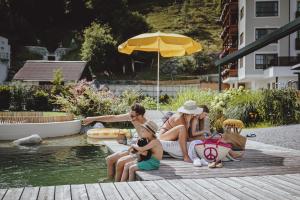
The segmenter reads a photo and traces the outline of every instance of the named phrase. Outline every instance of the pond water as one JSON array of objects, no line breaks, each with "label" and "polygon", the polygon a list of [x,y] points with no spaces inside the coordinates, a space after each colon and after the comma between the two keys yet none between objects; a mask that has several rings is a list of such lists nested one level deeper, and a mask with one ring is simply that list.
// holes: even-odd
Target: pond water
[{"label": "pond water", "polygon": [[79,184],[88,183],[103,182],[106,176],[106,168],[105,157],[109,154],[105,146],[94,146],[86,143],[86,138],[80,134],[76,136],[47,140],[44,144],[36,147],[30,147],[22,148],[9,146],[9,143],[4,143],[0,144],[0,188],[34,186],[43,186],[69,184]]}]

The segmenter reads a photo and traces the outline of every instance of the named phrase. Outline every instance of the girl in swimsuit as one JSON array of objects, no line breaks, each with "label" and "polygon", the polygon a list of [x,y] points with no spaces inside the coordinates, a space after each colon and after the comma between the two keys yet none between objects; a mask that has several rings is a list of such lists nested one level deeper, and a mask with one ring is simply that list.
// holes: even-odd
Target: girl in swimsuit
[{"label": "girl in swimsuit", "polygon": [[194,116],[195,115],[199,115],[202,113],[203,109],[198,107],[197,106],[195,101],[190,100],[185,102],[183,106],[178,109],[179,114],[175,114],[173,115],[164,123],[159,132],[158,138],[161,140],[166,141],[178,141],[183,154],[183,160],[186,162],[191,162],[191,161],[188,155],[187,147],[187,143],[188,137],[192,135],[192,124]]}]

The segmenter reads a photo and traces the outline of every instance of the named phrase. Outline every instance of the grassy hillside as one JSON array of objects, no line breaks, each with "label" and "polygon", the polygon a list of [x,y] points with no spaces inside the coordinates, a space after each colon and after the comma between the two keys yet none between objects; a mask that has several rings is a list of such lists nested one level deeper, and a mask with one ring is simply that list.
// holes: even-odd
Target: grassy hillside
[{"label": "grassy hillside", "polygon": [[219,0],[149,0],[145,1],[135,0],[128,0],[129,7],[132,11],[136,11],[144,15],[147,21],[152,27],[153,31],[172,32],[183,34],[187,35],[201,42],[204,47],[204,51],[209,52],[216,52],[220,51],[221,47],[221,40],[219,36],[221,29],[220,25],[217,24],[217,21],[220,15],[219,6]]}]

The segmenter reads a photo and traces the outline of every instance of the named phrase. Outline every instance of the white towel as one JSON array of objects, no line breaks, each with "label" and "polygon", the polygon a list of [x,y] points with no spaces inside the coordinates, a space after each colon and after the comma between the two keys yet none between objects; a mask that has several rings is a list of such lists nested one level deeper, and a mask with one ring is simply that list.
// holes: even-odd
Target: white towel
[{"label": "white towel", "polygon": [[[182,159],[183,157],[183,155],[178,141],[168,141],[160,140],[161,143],[164,151],[170,154],[170,156],[174,157],[175,158]],[[188,142],[187,145],[188,148],[190,143],[190,142]]]},{"label": "white towel", "polygon": [[188,148],[188,154],[191,160],[193,161],[198,158],[199,160],[199,158],[195,150],[195,145],[203,143],[202,140],[195,140],[191,142]]}]

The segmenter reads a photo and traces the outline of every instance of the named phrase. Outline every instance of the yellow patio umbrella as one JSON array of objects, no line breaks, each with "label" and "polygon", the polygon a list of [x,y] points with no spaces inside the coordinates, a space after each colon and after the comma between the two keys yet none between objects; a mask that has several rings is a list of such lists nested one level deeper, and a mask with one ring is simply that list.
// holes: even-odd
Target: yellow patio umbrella
[{"label": "yellow patio umbrella", "polygon": [[178,34],[168,33],[157,32],[155,33],[146,33],[138,35],[129,39],[125,42],[118,46],[118,51],[127,54],[131,54],[135,51],[158,52],[158,57],[157,80],[157,110],[159,107],[159,66],[160,60],[159,62],[160,55],[163,57],[172,57],[188,55],[202,50],[201,44],[195,41],[191,38],[183,35]]}]

